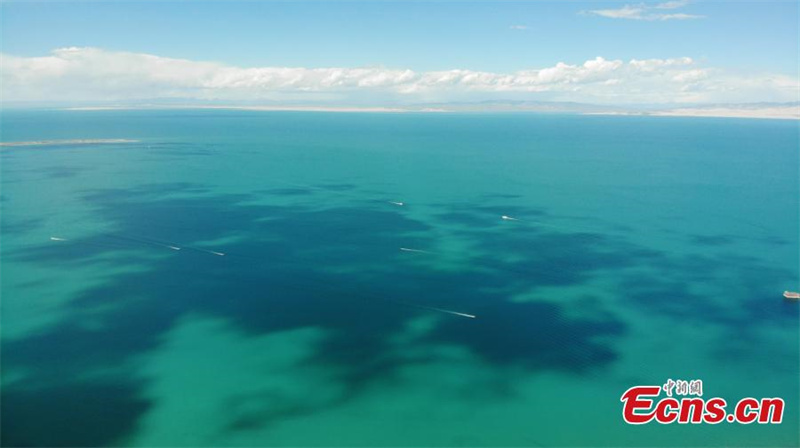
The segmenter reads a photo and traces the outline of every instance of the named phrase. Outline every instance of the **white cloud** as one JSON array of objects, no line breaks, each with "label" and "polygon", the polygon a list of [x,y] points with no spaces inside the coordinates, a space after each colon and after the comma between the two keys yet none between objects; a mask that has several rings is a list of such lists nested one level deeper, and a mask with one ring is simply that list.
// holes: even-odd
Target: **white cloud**
[{"label": "white cloud", "polygon": [[675,1],[669,1],[655,5],[654,8],[657,9],[674,9],[682,7],[688,4],[688,0],[677,0]]},{"label": "white cloud", "polygon": [[625,5],[621,8],[615,9],[605,9],[585,11],[582,12],[608,18],[619,19],[655,21],[700,19],[705,16],[682,13],[665,13],[660,11],[678,9],[687,5],[689,1],[681,0],[677,0],[651,5],[643,3],[632,5]]},{"label": "white cloud", "polygon": [[528,26],[524,25],[511,25],[509,28],[513,30],[527,30],[528,28]]},{"label": "white cloud", "polygon": [[798,97],[798,79],[774,74],[760,76],[740,77],[721,70],[700,66],[690,58],[614,60],[598,57],[579,64],[560,62],[553,66],[506,73],[499,73],[462,69],[422,72],[381,67],[349,68],[339,67],[323,68],[277,67],[243,68],[218,63],[169,58],[146,54],[108,51],[95,48],[62,48],[42,57],[20,57],[1,54],[0,92],[5,101],[117,101],[174,98],[217,100],[263,100],[291,98],[309,100],[347,101],[356,97],[377,103],[394,101],[461,100],[502,95],[524,98],[614,103],[763,101],[796,101]]},{"label": "white cloud", "polygon": [[644,14],[644,8],[626,5],[618,9],[613,9],[595,10],[589,11],[589,13],[609,18],[622,19],[642,19],[642,15]]}]

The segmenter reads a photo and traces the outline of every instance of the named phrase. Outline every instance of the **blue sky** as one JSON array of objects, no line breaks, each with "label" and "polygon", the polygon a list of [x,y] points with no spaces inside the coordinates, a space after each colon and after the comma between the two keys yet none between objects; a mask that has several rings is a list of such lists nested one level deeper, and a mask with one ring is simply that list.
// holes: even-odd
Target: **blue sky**
[{"label": "blue sky", "polygon": [[[22,58],[44,57],[54,49],[66,47],[90,47],[112,52],[145,53],[162,57],[213,62],[241,68],[262,67],[302,67],[308,69],[330,67],[380,67],[427,72],[458,69],[503,74],[555,66],[559,62],[579,65],[598,56],[610,60],[690,58],[699,66],[738,76],[770,74],[798,78],[798,2],[697,1],[661,9],[658,2],[580,2],[562,1],[496,2],[254,2],[11,2],[2,3],[2,54]],[[617,10],[627,7],[644,9],[640,19],[611,18],[590,11]],[[661,20],[653,14],[682,13],[692,18]]]}]

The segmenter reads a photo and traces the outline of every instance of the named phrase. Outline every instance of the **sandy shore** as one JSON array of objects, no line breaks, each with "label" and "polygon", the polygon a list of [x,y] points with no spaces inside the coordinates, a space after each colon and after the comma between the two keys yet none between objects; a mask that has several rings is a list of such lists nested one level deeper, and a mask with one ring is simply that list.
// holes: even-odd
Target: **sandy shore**
[{"label": "sandy shore", "polygon": [[123,139],[72,139],[70,140],[49,140],[31,141],[9,142],[0,142],[0,146],[12,147],[25,146],[44,146],[67,145],[103,144],[134,143],[139,142],[139,140]]},{"label": "sandy shore", "polygon": [[766,108],[687,108],[653,112],[649,115],[666,116],[705,117],[757,118],[758,119],[800,119],[800,107],[770,107]]}]

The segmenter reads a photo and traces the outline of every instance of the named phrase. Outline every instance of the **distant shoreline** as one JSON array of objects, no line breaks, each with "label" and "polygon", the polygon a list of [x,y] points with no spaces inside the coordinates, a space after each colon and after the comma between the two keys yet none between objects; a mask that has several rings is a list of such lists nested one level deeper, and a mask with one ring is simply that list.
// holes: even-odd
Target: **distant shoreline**
[{"label": "distant shoreline", "polygon": [[390,107],[324,106],[249,106],[227,105],[181,105],[107,106],[92,106],[64,108],[60,110],[75,111],[149,110],[225,110],[270,111],[322,112],[345,113],[510,113],[516,112],[551,113],[586,115],[657,116],[769,119],[800,120],[800,106],[759,106],[726,107],[722,106],[690,107],[641,111],[637,110],[586,110],[552,107],[521,107],[501,105],[486,106],[480,105],[460,105],[438,105],[427,107]]},{"label": "distant shoreline", "polygon": [[49,140],[29,141],[7,142],[0,142],[0,146],[7,147],[34,146],[46,146],[69,145],[100,144],[134,143],[140,142],[139,140],[123,139],[69,139],[67,140]]},{"label": "distant shoreline", "polygon": [[103,106],[73,107],[61,109],[71,111],[93,111],[116,110],[181,110],[201,109],[224,110],[274,111],[303,111],[326,112],[341,112],[345,113],[362,112],[398,113],[419,111],[414,109],[381,107],[337,107],[315,106],[252,106],[198,105],[194,106],[190,105],[177,105],[175,106]]},{"label": "distant shoreline", "polygon": [[796,107],[791,107],[781,108],[777,107],[775,108],[752,109],[742,108],[685,108],[644,112],[592,112],[584,113],[584,115],[616,115],[639,116],[659,116],[682,117],[734,118],[765,119],[800,120],[800,108]]}]

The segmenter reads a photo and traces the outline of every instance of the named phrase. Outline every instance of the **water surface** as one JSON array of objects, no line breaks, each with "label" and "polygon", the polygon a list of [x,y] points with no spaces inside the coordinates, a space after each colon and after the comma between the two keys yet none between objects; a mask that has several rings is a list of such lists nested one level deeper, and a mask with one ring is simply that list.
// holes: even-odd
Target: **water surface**
[{"label": "water surface", "polygon": [[[359,114],[185,110],[177,111],[5,111],[2,115],[2,141],[69,139],[133,139],[135,143],[2,148],[2,443],[17,446],[793,446],[800,444],[798,306],[781,300],[784,289],[798,289],[798,130],[796,121],[507,114]],[[626,426],[621,420],[620,394],[635,384],[662,384],[668,378],[703,379],[707,397],[783,397],[787,404],[783,425]],[[437,311],[432,308],[476,315],[476,320]]]}]

